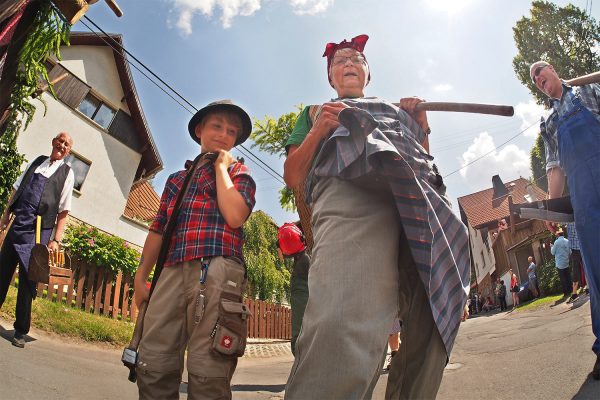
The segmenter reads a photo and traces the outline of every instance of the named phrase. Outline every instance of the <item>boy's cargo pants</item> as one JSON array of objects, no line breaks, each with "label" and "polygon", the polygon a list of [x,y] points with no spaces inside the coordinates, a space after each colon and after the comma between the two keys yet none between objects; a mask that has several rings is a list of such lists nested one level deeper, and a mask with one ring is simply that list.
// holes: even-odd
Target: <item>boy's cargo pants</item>
[{"label": "boy's cargo pants", "polygon": [[[164,268],[154,291],[146,313],[137,366],[137,381],[140,399],[179,399],[179,391],[183,368],[184,356],[187,348],[188,390],[188,399],[231,399],[230,383],[237,363],[237,357],[242,355],[246,344],[246,325],[249,314],[242,302],[242,294],[246,285],[245,268],[237,258],[214,257],[209,261],[204,288],[201,290],[200,280],[204,263],[200,260],[185,262]],[[201,311],[203,301],[205,311]]]}]

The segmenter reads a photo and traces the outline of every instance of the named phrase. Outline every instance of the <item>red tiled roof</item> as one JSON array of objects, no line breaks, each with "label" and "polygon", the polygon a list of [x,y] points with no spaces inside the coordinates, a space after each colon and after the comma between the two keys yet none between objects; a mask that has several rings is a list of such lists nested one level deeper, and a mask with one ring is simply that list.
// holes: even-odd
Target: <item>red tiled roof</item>
[{"label": "red tiled roof", "polygon": [[[491,188],[458,198],[459,204],[466,215],[468,221],[471,226],[476,229],[481,227],[489,223],[500,219],[509,217],[508,200],[508,195],[501,199],[497,200],[497,204],[492,205],[493,188]],[[523,196],[527,194],[527,186],[530,182],[522,177],[507,183],[504,185],[512,195],[514,204],[522,204],[526,202]],[[534,191],[538,200],[547,199],[547,193],[533,184]]]},{"label": "red tiled roof", "polygon": [[135,220],[148,222],[153,220],[159,208],[160,202],[160,198],[159,196],[148,182],[144,180],[144,181],[134,184],[131,189],[129,194],[124,213],[125,216]]}]

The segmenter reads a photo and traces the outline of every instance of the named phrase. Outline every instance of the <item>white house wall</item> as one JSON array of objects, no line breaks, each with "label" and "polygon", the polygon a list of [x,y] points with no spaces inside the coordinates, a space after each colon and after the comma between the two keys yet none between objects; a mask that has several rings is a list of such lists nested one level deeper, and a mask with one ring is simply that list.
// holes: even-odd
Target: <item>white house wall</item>
[{"label": "white house wall", "polygon": [[61,64],[80,79],[87,83],[94,91],[114,106],[130,113],[126,103],[121,101],[124,97],[124,93],[119,78],[112,49],[104,46],[88,46],[79,45],[70,47],[61,47]]},{"label": "white house wall", "polygon": [[17,143],[19,149],[30,162],[40,154],[49,155],[51,150],[51,139],[61,131],[67,131],[74,140],[73,151],[92,162],[80,195],[74,191],[72,205],[72,215],[85,222],[111,234],[115,235],[142,247],[147,234],[147,229],[123,219],[122,217],[136,170],[140,162],[141,155],[115,139],[86,117],[45,93],[43,97],[48,107],[45,118],[42,104],[36,101],[37,111],[28,129],[20,134]]},{"label": "white house wall", "polygon": [[469,224],[468,227],[470,239],[470,243],[474,265],[475,265],[478,285],[483,280],[488,273],[491,274],[495,269],[495,257],[494,257],[491,243],[491,239],[488,234],[488,246],[486,247],[482,237],[482,231],[475,229]]}]

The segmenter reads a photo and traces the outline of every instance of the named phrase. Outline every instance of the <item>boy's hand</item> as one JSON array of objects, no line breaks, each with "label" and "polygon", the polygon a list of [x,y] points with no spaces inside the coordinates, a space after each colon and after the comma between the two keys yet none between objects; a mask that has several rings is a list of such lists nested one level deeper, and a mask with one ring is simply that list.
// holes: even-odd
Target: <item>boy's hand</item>
[{"label": "boy's hand", "polygon": [[217,158],[214,164],[216,169],[217,167],[223,166],[227,169],[234,161],[234,159],[231,153],[225,150],[219,150],[219,153]]},{"label": "boy's hand", "polygon": [[135,302],[138,307],[139,308],[143,302],[148,301],[150,291],[145,281],[140,281],[139,279],[135,279],[134,282],[134,298]]}]

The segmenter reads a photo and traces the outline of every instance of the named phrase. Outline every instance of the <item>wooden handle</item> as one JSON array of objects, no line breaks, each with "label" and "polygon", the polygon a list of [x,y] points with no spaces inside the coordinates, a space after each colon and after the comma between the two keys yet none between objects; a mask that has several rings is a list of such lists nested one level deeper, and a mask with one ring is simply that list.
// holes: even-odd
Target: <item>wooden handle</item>
[{"label": "wooden handle", "polygon": [[38,215],[36,218],[36,244],[40,244],[41,240],[41,223],[42,221],[41,216]]},{"label": "wooden handle", "polygon": [[114,0],[105,0],[107,4],[118,18],[123,16],[123,12],[122,11],[118,5]]},{"label": "wooden handle", "polygon": [[600,83],[600,71],[599,71],[592,73],[565,81],[568,84],[572,86],[580,86],[588,84],[596,83]]},{"label": "wooden handle", "polygon": [[[514,109],[512,106],[469,103],[441,102],[425,102],[423,103],[419,103],[416,107],[416,111],[434,111],[457,112],[487,114],[503,116],[514,116]],[[394,104],[398,106],[400,104]]]}]

